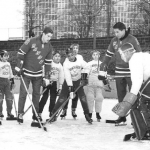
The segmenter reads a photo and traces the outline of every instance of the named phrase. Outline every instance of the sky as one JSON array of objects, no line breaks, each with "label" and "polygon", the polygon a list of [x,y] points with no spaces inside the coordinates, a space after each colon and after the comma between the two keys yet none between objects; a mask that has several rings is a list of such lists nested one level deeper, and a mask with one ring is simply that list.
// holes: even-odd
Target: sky
[{"label": "sky", "polygon": [[22,37],[23,35],[23,29],[22,31],[23,25],[23,16],[21,12],[23,12],[23,0],[0,0],[0,21],[1,19],[0,28],[0,40],[7,40],[12,37]]}]

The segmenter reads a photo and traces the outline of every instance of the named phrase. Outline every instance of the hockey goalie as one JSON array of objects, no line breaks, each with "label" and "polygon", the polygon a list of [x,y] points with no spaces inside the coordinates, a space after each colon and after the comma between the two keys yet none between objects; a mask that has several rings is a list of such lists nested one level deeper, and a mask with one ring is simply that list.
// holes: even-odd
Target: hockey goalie
[{"label": "hockey goalie", "polygon": [[125,43],[120,47],[119,52],[121,56],[122,60],[123,60],[128,63],[129,63],[129,67],[131,72],[131,79],[132,83],[131,90],[125,96],[123,101],[115,105],[112,110],[115,113],[120,117],[125,116],[129,113],[130,113],[132,124],[134,129],[134,133],[126,135],[125,134],[124,141],[130,140],[131,138],[135,138],[138,140],[150,140],[150,54],[146,52],[135,52],[135,50],[132,44],[130,43]]}]

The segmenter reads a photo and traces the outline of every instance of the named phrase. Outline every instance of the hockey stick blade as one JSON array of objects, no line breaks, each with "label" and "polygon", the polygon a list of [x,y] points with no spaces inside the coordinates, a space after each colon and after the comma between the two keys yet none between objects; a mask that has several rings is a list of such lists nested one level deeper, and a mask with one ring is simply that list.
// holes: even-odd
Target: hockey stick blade
[{"label": "hockey stick blade", "polygon": [[106,120],[106,123],[110,123],[115,124],[117,122],[114,120]]},{"label": "hockey stick blade", "polygon": [[6,120],[9,121],[17,120],[17,117],[12,118],[8,118],[7,116]]},{"label": "hockey stick blade", "polygon": [[[58,115],[58,112],[61,110],[63,106],[65,106],[66,103],[70,100],[70,97],[58,109],[50,118],[46,120],[46,122],[44,122],[43,126],[45,126],[47,123],[51,123],[54,117],[56,117],[57,118],[58,116],[55,115]],[[80,84],[77,89],[73,92],[76,93],[83,85]],[[59,114],[60,114],[60,113]]]},{"label": "hockey stick blade", "polygon": [[135,133],[133,133],[125,135],[123,141],[128,141],[132,138],[130,137],[135,138],[136,137]]}]

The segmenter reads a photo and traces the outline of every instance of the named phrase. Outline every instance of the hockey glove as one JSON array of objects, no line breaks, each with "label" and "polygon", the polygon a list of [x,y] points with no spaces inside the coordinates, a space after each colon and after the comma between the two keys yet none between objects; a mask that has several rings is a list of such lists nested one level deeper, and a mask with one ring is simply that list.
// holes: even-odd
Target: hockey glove
[{"label": "hockey glove", "polygon": [[87,73],[81,73],[81,79],[80,83],[83,87],[84,86],[88,84],[87,76]]},{"label": "hockey glove", "polygon": [[107,71],[107,67],[106,63],[101,63],[100,66],[100,71],[102,71],[106,72]]},{"label": "hockey glove", "polygon": [[11,90],[15,88],[15,85],[14,78],[11,78],[10,81],[10,90],[13,91]]},{"label": "hockey glove", "polygon": [[43,87],[47,87],[50,83],[49,79],[43,78],[43,84],[42,82]]},{"label": "hockey glove", "polygon": [[62,88],[62,85],[60,85],[58,90],[57,91],[57,96],[59,96],[61,92]]},{"label": "hockey glove", "polygon": [[122,102],[121,102],[117,104],[113,107],[112,111],[118,115],[118,116],[123,117],[126,115],[131,108],[132,106],[135,102],[137,98],[137,96],[131,93],[127,93]]},{"label": "hockey glove", "polygon": [[106,80],[107,78],[106,79],[107,73],[108,72],[103,71],[99,71],[98,79],[101,80]]},{"label": "hockey glove", "polygon": [[23,76],[23,72],[22,68],[16,67],[15,66],[16,75],[20,77],[22,74]]},{"label": "hockey glove", "polygon": [[74,97],[74,91],[73,86],[69,86],[69,93],[70,99],[73,99]]}]

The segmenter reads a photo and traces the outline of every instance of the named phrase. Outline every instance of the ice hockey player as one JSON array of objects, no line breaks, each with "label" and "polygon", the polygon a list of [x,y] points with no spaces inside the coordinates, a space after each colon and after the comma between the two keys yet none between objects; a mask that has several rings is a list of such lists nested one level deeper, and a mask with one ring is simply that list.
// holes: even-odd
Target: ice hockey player
[{"label": "ice hockey player", "polygon": [[51,70],[51,74],[50,81],[53,83],[49,85],[48,86],[43,88],[43,92],[46,88],[46,90],[43,94],[43,95],[39,104],[39,113],[41,114],[43,111],[45,105],[49,96],[49,92],[50,93],[50,97],[49,112],[49,117],[51,117],[52,111],[55,105],[56,99],[56,97],[60,94],[62,87],[62,85],[64,81],[64,73],[63,68],[60,62],[61,58],[61,55],[59,51],[54,51],[53,58],[53,60]]},{"label": "ice hockey player", "polygon": [[[115,74],[116,75],[120,76],[116,78],[116,86],[118,98],[119,103],[120,102],[122,102],[127,92],[127,85],[129,90],[130,90],[131,86],[131,78],[129,77],[125,77],[126,75],[130,75],[130,72],[128,63],[124,62],[121,58],[120,54],[118,51],[118,50],[124,43],[129,42],[131,43],[136,51],[136,52],[140,52],[141,50],[138,40],[133,36],[130,33],[130,29],[129,27],[127,31],[125,24],[121,22],[117,22],[113,27],[115,35],[115,36],[111,41],[107,51],[103,62],[101,65],[101,70],[104,70],[102,69],[107,68],[109,62],[114,54],[115,54],[116,61]],[[120,117],[116,120],[113,121],[113,123],[117,123],[118,124],[122,122],[126,122],[126,118],[127,117],[123,116],[121,117]],[[109,119],[108,122],[109,124]],[[107,120],[106,121],[107,123]]]},{"label": "ice hockey player", "polygon": [[[72,104],[71,109],[73,118],[76,118],[77,116],[76,111],[78,100],[78,96],[76,92],[74,99],[73,97],[72,102]],[[79,44],[73,43],[75,44],[71,44],[70,48],[72,48],[77,59],[81,59],[81,62],[83,60],[83,56],[79,54],[78,55],[79,49]],[[63,118],[67,115],[68,103],[67,103],[64,108],[62,114],[61,113],[60,117]],[[70,59],[66,58],[65,61],[66,64],[68,62],[69,64],[69,60]]]},{"label": "ice hockey player", "polygon": [[[75,56],[74,52],[72,48],[68,48],[66,51],[67,58],[69,59],[69,63],[65,63],[64,61],[63,67],[64,69],[65,79],[64,83],[62,87],[62,91],[61,92],[58,100],[56,103],[54,108],[52,112],[54,114],[66,100],[68,95],[69,95],[70,98],[73,99],[74,90],[76,90],[80,85],[81,83],[82,87],[81,86],[78,90],[77,93],[81,102],[81,103],[84,113],[86,120],[91,124],[93,120],[89,117],[89,110],[85,93],[84,92],[83,86],[86,85],[87,83],[87,75],[88,71],[87,64],[83,59],[81,60],[75,57]],[[52,121],[56,121],[57,117],[55,115]]]},{"label": "ice hockey player", "polygon": [[16,119],[12,113],[11,114],[13,102],[13,96],[11,91],[12,89],[10,88],[14,88],[15,84],[14,82],[14,78],[11,67],[10,63],[7,61],[9,57],[9,55],[7,51],[6,50],[2,50],[1,52],[0,50],[0,118],[3,118],[4,116],[2,112],[3,110],[3,106],[2,108],[3,102],[4,97],[5,95],[7,110],[7,116],[6,120],[16,120]]},{"label": "ice hockey player", "polygon": [[[131,43],[125,43],[120,47],[119,52],[121,56],[122,60],[129,64],[129,66],[131,73],[131,77],[132,85],[130,90],[125,96],[122,102],[119,103],[111,110],[121,117],[126,115],[131,108],[130,114],[135,133],[131,135],[135,137],[139,140],[143,140],[148,139],[150,140],[150,89],[150,61],[150,54],[142,52],[136,53],[135,54],[136,51]],[[129,139],[125,137],[125,141]]]},{"label": "ice hockey player", "polygon": [[93,60],[89,62],[88,63],[89,68],[90,70],[88,78],[88,85],[86,87],[86,95],[88,103],[90,113],[90,117],[92,117],[93,110],[94,106],[94,100],[95,102],[95,109],[97,121],[100,121],[101,117],[100,115],[102,108],[102,103],[104,98],[103,97],[102,93],[102,89],[104,85],[102,81],[98,79],[99,71],[99,67],[101,63],[101,61],[99,61],[100,52],[95,50],[92,52],[92,56]]},{"label": "ice hockey player", "polygon": [[[18,62],[16,67],[15,68],[19,77],[21,74],[25,83],[27,88],[28,88],[31,81],[33,90],[32,94],[32,98],[33,104],[37,113],[39,112],[39,105],[40,93],[40,89],[42,81],[42,66],[45,65],[45,76],[43,79],[43,81],[46,87],[49,83],[49,71],[51,70],[52,54],[52,47],[50,41],[51,37],[52,39],[53,32],[51,28],[49,27],[45,27],[42,34],[39,36],[27,39],[24,43],[19,50],[17,54]],[[24,112],[24,107],[26,99],[27,93],[27,92],[21,79],[19,98],[18,105],[18,121],[19,123],[23,123],[23,119],[22,115]],[[34,120],[38,120],[33,110],[33,114],[32,119]],[[38,114],[38,117],[41,121],[42,119]]]}]

